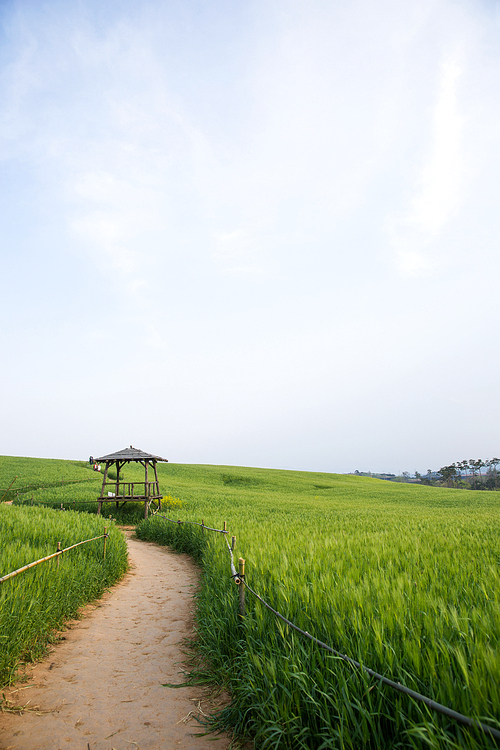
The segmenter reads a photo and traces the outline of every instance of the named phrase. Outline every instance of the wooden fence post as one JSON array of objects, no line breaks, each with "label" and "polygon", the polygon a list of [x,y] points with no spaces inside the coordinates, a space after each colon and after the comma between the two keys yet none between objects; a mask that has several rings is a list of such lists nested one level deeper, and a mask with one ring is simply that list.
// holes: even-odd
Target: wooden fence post
[{"label": "wooden fence post", "polygon": [[239,569],[238,576],[240,580],[239,589],[239,613],[241,617],[244,617],[246,613],[245,608],[245,559],[239,557]]},{"label": "wooden fence post", "polygon": [[[61,541],[57,542],[57,552],[60,552],[61,550]],[[58,556],[57,559],[57,568],[59,568],[60,556]]]},{"label": "wooden fence post", "polygon": [[234,536],[232,536],[231,545],[231,551],[234,551],[236,543],[236,537]]},{"label": "wooden fence post", "polygon": [[106,556],[106,550],[107,532],[107,528],[105,525],[104,530],[104,535],[105,533],[104,539],[103,558],[104,560]]},{"label": "wooden fence post", "polygon": [[202,533],[204,533],[204,521],[202,518],[201,525]]},{"label": "wooden fence post", "polygon": [[223,531],[226,532],[227,530],[226,521],[224,521],[223,524]]}]

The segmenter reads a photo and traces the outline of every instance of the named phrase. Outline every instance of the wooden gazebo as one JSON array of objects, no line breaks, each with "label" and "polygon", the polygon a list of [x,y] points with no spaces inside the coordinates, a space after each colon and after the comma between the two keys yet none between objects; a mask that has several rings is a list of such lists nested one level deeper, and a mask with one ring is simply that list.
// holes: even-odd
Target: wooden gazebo
[{"label": "wooden gazebo", "polygon": [[[105,464],[101,494],[98,499],[98,512],[100,516],[103,503],[108,502],[115,502],[117,508],[128,502],[144,502],[144,517],[147,518],[149,509],[151,503],[157,504],[160,510],[162,496],[160,492],[156,463],[161,462],[167,462],[167,459],[148,453],[130,446],[130,447],[117,452],[94,459],[96,462]],[[144,468],[144,481],[127,482],[120,479],[120,473],[126,463],[139,462]],[[110,479],[108,475],[111,466],[116,466],[116,479]],[[153,470],[155,478],[152,482],[149,469]]]}]

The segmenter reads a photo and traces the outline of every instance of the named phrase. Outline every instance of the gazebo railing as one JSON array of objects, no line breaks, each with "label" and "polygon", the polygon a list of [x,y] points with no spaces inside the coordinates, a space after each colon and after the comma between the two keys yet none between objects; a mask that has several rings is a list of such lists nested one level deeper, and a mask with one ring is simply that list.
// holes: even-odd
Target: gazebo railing
[{"label": "gazebo railing", "polygon": [[161,496],[159,488],[159,482],[155,481],[151,482],[122,482],[110,481],[103,484],[101,497],[104,499],[123,498],[156,498]]}]

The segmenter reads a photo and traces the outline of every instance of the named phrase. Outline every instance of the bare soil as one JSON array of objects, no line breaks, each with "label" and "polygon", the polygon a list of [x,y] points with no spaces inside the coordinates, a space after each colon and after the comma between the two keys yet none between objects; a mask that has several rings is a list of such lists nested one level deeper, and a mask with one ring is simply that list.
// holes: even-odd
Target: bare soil
[{"label": "bare soil", "polygon": [[168,688],[163,683],[182,683],[185,679],[185,650],[183,640],[193,635],[193,595],[199,582],[199,572],[189,556],[175,554],[162,547],[132,538],[132,532],[127,530],[130,568],[126,576],[98,601],[84,609],[82,619],[72,621],[45,661],[35,665],[27,673],[28,680],[3,691],[10,707],[24,707],[16,712],[0,712],[0,750],[168,750],[175,747],[184,750],[226,750],[230,745],[230,737],[220,735],[194,736],[206,729],[196,720],[213,711],[225,698],[210,698],[195,687]]}]

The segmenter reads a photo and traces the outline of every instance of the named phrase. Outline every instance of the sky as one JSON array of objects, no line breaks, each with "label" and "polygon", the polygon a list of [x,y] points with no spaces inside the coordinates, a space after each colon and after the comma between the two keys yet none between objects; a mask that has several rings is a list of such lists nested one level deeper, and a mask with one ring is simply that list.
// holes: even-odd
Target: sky
[{"label": "sky", "polygon": [[0,0],[0,388],[0,454],[75,459],[101,455],[133,445],[177,463],[220,464],[331,472],[425,472],[465,458],[490,458],[500,453],[499,345],[500,223],[500,2],[489,0],[163,0]]}]

